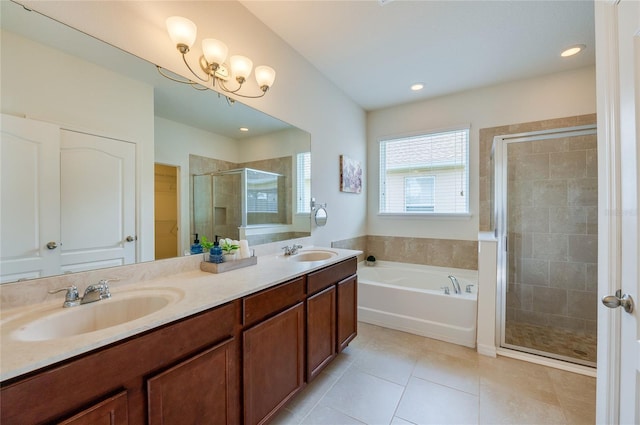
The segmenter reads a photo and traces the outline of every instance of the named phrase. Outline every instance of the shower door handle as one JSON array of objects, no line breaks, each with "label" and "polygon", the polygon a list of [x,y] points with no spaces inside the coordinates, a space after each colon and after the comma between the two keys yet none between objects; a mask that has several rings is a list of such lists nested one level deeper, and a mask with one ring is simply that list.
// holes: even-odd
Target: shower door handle
[{"label": "shower door handle", "polygon": [[634,304],[633,300],[631,296],[627,294],[622,294],[622,290],[618,289],[614,295],[609,295],[602,298],[602,302],[606,307],[611,308],[616,308],[622,306],[627,313],[632,313],[634,308]]}]

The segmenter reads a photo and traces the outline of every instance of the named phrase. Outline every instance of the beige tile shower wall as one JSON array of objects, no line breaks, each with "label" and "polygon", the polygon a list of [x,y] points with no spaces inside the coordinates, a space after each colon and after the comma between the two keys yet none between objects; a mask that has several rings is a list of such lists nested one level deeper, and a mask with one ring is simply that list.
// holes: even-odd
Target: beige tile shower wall
[{"label": "beige tile shower wall", "polygon": [[493,200],[491,197],[491,163],[490,159],[494,136],[522,133],[533,131],[578,126],[583,125],[596,124],[596,114],[583,115],[563,118],[531,122],[480,129],[479,134],[480,147],[479,158],[479,231],[491,231],[491,220]]},{"label": "beige tile shower wall", "polygon": [[509,290],[507,294],[507,320],[590,333],[595,332],[597,307],[597,189],[596,135],[583,136],[510,144],[508,148],[509,240]]},{"label": "beige tile shower wall", "polygon": [[337,248],[358,249],[364,251],[365,257],[372,254],[378,260],[393,261],[407,263],[476,270],[478,269],[478,241],[453,240],[422,238],[379,236],[368,235],[352,239],[333,242],[332,246]]}]

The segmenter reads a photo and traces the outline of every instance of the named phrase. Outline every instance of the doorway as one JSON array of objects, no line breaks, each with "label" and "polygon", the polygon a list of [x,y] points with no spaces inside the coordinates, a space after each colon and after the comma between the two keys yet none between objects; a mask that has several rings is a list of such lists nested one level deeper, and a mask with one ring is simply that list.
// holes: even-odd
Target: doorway
[{"label": "doorway", "polygon": [[155,235],[155,260],[179,256],[179,229],[178,225],[179,219],[179,200],[178,185],[179,167],[155,163],[154,193],[155,195],[154,201]]},{"label": "doorway", "polygon": [[499,241],[499,287],[501,298],[501,347],[589,366],[596,365],[597,337],[597,140],[595,126],[581,126],[495,137],[493,150],[496,209],[496,223]]}]

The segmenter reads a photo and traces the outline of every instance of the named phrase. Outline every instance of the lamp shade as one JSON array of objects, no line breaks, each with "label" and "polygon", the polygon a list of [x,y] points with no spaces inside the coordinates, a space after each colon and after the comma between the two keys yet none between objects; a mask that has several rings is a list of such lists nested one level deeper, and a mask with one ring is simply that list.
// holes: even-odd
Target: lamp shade
[{"label": "lamp shade", "polygon": [[226,59],[228,52],[228,47],[222,42],[218,40],[214,39],[204,39],[202,42],[202,46],[203,54],[206,60],[210,64],[216,64],[218,65],[223,64]]},{"label": "lamp shade", "polygon": [[257,66],[255,70],[255,75],[259,88],[265,87],[270,88],[273,84],[275,77],[276,73],[274,69],[268,66]]},{"label": "lamp shade", "polygon": [[174,16],[167,18],[166,23],[167,29],[170,37],[176,46],[181,45],[185,45],[189,48],[191,48],[195,41],[197,32],[197,28],[195,24],[188,19],[178,16]]},{"label": "lamp shade", "polygon": [[253,65],[252,61],[248,58],[244,56],[235,55],[230,57],[230,65],[232,74],[236,79],[241,78],[246,80],[251,73]]}]

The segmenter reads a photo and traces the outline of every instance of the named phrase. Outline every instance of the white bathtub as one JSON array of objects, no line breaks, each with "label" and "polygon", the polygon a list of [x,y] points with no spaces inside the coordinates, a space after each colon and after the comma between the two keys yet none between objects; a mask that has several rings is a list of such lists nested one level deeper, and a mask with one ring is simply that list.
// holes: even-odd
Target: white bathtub
[{"label": "white bathtub", "polygon": [[[366,266],[361,262],[358,267],[358,320],[377,325],[462,345],[474,348],[476,343],[477,303],[477,271],[381,261],[377,261],[375,266]],[[448,275],[454,275],[459,281],[463,293],[455,294]],[[441,287],[450,287],[450,295],[446,295]],[[467,285],[473,285],[470,293],[465,292]]]}]

